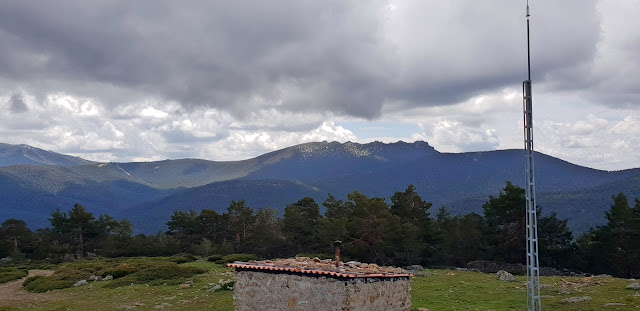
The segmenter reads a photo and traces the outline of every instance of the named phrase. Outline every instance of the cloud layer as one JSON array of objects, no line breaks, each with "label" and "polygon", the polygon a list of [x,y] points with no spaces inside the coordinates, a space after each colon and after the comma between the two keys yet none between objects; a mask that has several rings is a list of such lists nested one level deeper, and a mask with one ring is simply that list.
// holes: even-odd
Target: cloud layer
[{"label": "cloud layer", "polygon": [[[520,81],[526,78],[526,32],[524,1],[445,2],[441,1],[251,1],[245,2],[105,1],[84,2],[70,1],[47,2],[15,1],[0,3],[0,98],[3,142],[25,143],[105,161],[186,157],[217,159],[245,158],[288,145],[315,140],[366,140],[363,133],[340,126],[346,122],[392,122],[418,125],[422,130],[401,137],[390,135],[379,138],[425,139],[440,150],[456,152],[520,147]],[[633,139],[640,131],[631,125],[629,132],[611,130],[616,123],[638,118],[640,98],[640,63],[636,56],[640,50],[639,20],[640,0],[541,1],[531,1],[532,52],[535,105],[543,98],[555,103],[566,96],[590,109],[577,112],[567,120],[557,120],[553,105],[543,104],[536,111],[540,128],[538,147],[551,154],[576,159],[582,164],[604,168],[621,168],[625,165],[638,166],[640,158],[626,158],[620,149],[595,147],[553,138],[579,122],[588,122],[603,109],[610,115],[607,140],[634,148]],[[596,152],[609,155],[585,162],[577,155]],[[589,139],[598,141],[597,134],[589,133]]]}]

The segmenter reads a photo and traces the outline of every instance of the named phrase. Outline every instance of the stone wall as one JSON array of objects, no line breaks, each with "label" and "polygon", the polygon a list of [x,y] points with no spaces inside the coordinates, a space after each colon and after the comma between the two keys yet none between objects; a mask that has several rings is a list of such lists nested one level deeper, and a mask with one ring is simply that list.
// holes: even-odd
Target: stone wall
[{"label": "stone wall", "polygon": [[513,264],[497,262],[487,261],[482,261],[472,261],[467,264],[467,268],[473,271],[477,271],[487,273],[495,273],[501,270],[507,271],[512,274],[521,275],[526,274],[526,266],[521,264]]},{"label": "stone wall", "polygon": [[[521,275],[526,275],[526,265],[518,264],[512,264],[488,261],[472,261],[467,264],[467,268],[472,271],[475,271],[487,273],[495,273],[498,271],[503,270],[508,272],[512,274]],[[583,275],[574,273],[566,269],[559,269],[548,267],[540,267],[540,276],[570,276]]]},{"label": "stone wall", "polygon": [[411,303],[410,296],[410,283],[408,277],[392,278],[339,278],[302,274],[294,274],[279,272],[260,272],[252,270],[238,270],[236,277],[236,282],[234,286],[234,303],[236,311],[262,310],[266,311],[285,310],[315,310],[340,311],[344,310],[357,311],[410,310]]}]

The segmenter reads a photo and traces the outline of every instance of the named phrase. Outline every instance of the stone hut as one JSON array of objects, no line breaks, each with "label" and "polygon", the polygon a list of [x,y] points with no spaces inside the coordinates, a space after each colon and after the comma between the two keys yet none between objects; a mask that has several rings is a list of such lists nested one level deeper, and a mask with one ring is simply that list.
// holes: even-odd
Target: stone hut
[{"label": "stone hut", "polygon": [[380,267],[374,264],[367,264],[356,262],[345,263],[326,260],[303,258],[283,259],[267,261],[235,262],[227,265],[236,269],[236,282],[234,286],[234,303],[236,311],[262,310],[266,311],[287,310],[367,311],[410,310],[411,304],[409,274],[398,268]]}]

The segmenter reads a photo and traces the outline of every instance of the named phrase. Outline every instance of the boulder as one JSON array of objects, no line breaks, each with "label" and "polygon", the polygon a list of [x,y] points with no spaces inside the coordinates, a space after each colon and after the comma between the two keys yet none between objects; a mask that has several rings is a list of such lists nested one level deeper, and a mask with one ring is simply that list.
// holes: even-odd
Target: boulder
[{"label": "boulder", "polygon": [[105,281],[113,280],[113,276],[109,274],[109,275],[106,276],[102,279]]},{"label": "boulder", "polygon": [[640,283],[633,283],[628,285],[627,284],[626,289],[636,290],[640,290]]},{"label": "boulder", "polygon": [[506,271],[502,270],[501,270],[496,273],[496,275],[498,280],[503,281],[507,281],[512,282],[517,281],[515,277],[510,273]]},{"label": "boulder", "polygon": [[81,285],[86,285],[88,284],[87,280],[79,280],[81,281],[77,281],[74,285],[74,287],[83,286]]},{"label": "boulder", "polygon": [[575,303],[587,301],[591,300],[591,297],[589,296],[586,296],[582,297],[573,297],[567,298],[562,301],[565,303]]}]

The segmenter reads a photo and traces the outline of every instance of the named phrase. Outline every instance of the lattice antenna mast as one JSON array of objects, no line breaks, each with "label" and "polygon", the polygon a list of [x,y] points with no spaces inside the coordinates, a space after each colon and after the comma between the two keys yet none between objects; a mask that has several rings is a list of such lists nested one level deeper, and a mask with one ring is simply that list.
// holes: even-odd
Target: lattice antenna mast
[{"label": "lattice antenna mast", "polygon": [[532,106],[531,83],[530,48],[529,35],[529,4],[527,0],[526,16],[527,20],[527,45],[528,79],[523,82],[523,96],[524,130],[525,155],[526,199],[526,246],[527,252],[526,256],[527,266],[527,305],[529,311],[541,311],[539,263],[538,246],[537,221],[537,211],[535,195],[534,162],[533,135]]}]

